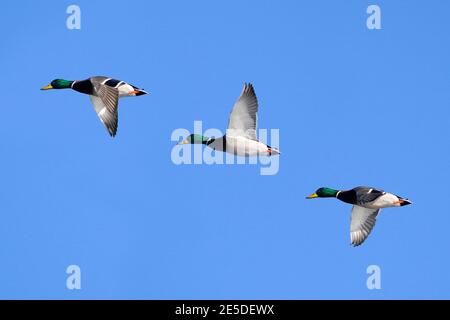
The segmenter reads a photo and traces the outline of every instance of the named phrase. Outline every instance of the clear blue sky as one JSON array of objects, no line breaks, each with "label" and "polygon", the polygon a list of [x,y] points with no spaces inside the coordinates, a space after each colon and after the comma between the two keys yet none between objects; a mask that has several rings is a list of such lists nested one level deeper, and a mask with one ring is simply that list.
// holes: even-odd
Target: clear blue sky
[{"label": "clear blue sky", "polygon": [[[0,123],[1,178],[0,183],[0,298],[115,298],[160,299],[196,298],[277,299],[327,298],[450,298],[449,213],[450,51],[449,1],[170,1],[134,1],[132,5],[117,1],[8,1],[2,4],[0,24],[2,35],[0,52],[2,100]],[[259,128],[280,128],[280,172],[274,176],[260,176],[258,165],[174,165],[170,159],[172,130],[179,128],[193,129],[194,120],[202,120],[205,128],[225,129],[230,109],[246,81],[254,84],[260,103]],[[359,248],[349,246],[349,224],[350,206],[331,199],[308,201],[303,198],[320,186],[348,189],[362,184],[378,187],[412,199],[413,206],[383,210],[369,239]],[[118,136],[111,140],[94,113],[88,97],[71,91],[39,91],[54,78],[82,79],[95,75],[105,75],[121,79],[150,91],[151,95],[121,100]],[[367,5],[377,3],[382,9],[382,31],[366,29]],[[82,269],[82,290],[66,290],[66,268],[73,263]],[[80,5],[82,13],[81,31],[66,29],[66,7],[71,4]],[[366,268],[373,263],[382,269],[382,290],[366,289]]]}]

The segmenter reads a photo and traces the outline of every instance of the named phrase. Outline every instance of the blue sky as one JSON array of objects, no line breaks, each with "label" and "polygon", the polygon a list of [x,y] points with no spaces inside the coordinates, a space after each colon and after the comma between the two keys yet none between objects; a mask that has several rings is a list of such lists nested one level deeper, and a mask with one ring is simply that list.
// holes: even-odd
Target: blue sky
[{"label": "blue sky", "polygon": [[[134,1],[132,7],[118,1],[78,1],[4,2],[0,22],[2,36],[0,53],[2,98],[0,125],[1,176],[0,188],[0,298],[115,299],[311,299],[450,298],[449,215],[450,112],[448,18],[450,4],[445,1],[199,1]],[[169,137],[176,128],[193,129],[194,120],[202,120],[204,128],[225,129],[231,108],[245,82],[253,82],[260,103],[259,128],[280,130],[280,170],[276,176],[260,176],[260,165],[173,165],[170,156],[174,144]],[[304,197],[322,186],[345,189],[368,184],[412,199],[412,206],[383,210],[369,239],[359,248],[349,246],[349,224],[350,206],[331,199],[308,201]],[[147,89],[151,95],[121,100],[118,136],[112,140],[95,115],[88,97],[71,91],[39,91],[54,78],[81,79],[96,75],[108,75]],[[379,4],[382,14],[382,30],[366,29],[367,5]],[[81,267],[81,290],[66,289],[66,267],[75,263]],[[81,30],[66,29],[66,8],[72,3],[81,7]],[[366,267],[374,264],[381,267],[381,290],[366,289]]]}]

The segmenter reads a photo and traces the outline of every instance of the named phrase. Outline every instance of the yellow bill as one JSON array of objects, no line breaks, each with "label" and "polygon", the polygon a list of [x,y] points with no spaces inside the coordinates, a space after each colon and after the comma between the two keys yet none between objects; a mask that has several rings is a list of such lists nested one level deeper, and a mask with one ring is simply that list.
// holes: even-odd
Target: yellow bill
[{"label": "yellow bill", "polygon": [[191,143],[189,141],[189,139],[186,139],[182,141],[177,144],[178,145],[182,145]]},{"label": "yellow bill", "polygon": [[49,85],[42,87],[41,90],[47,90],[54,89],[52,85],[50,83]]}]

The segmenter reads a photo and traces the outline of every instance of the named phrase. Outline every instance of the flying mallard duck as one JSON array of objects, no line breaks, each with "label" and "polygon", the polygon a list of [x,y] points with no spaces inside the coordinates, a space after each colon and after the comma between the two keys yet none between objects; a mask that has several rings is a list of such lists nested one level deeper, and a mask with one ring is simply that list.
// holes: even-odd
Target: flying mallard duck
[{"label": "flying mallard duck", "polygon": [[314,193],[307,197],[307,199],[320,198],[326,198],[331,197],[336,198],[346,203],[353,204],[350,231],[351,242],[353,246],[359,246],[367,239],[376,222],[376,218],[381,208],[404,206],[412,203],[408,200],[388,192],[373,188],[360,186],[347,191],[337,190],[329,188],[320,188]]},{"label": "flying mallard duck", "polygon": [[244,84],[243,91],[235,104],[229,118],[227,134],[220,138],[211,138],[196,134],[192,134],[177,144],[203,144],[215,150],[229,153],[240,156],[274,155],[281,154],[278,150],[258,141],[256,137],[258,103],[256,95],[252,84]]},{"label": "flying mallard duck", "polygon": [[101,76],[97,76],[82,80],[77,80],[73,81],[61,79],[55,79],[48,85],[40,89],[42,90],[59,89],[71,89],[89,95],[95,110],[100,119],[105,126],[112,137],[116,135],[118,124],[118,100],[122,97],[137,96],[147,94],[147,92],[123,81]]}]

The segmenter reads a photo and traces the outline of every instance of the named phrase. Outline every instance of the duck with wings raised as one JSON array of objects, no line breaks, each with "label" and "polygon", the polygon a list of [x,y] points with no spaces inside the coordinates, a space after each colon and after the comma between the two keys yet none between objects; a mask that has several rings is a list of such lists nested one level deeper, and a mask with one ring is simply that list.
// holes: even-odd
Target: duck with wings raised
[{"label": "duck with wings raised", "polygon": [[228,123],[228,127],[225,135],[218,138],[208,137],[198,134],[192,134],[178,144],[203,144],[217,151],[227,152],[239,156],[245,157],[263,155],[270,156],[280,154],[279,150],[263,143],[258,140],[256,134],[257,124],[258,102],[253,85],[245,83],[242,91],[231,112]]}]

